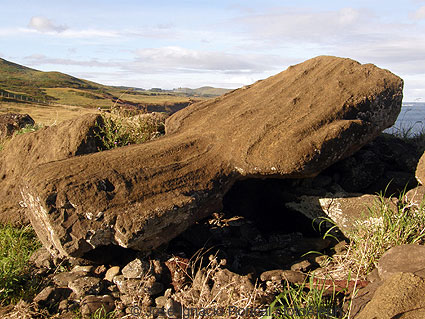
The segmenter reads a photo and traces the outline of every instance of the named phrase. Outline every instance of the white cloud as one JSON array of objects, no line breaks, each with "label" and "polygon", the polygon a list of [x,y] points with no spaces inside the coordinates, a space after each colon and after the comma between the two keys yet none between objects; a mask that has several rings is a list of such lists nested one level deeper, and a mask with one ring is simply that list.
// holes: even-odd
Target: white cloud
[{"label": "white cloud", "polygon": [[129,65],[130,68],[136,68],[143,72],[181,72],[185,73],[190,72],[204,72],[215,71],[227,73],[246,73],[271,70],[275,68],[276,63],[280,60],[278,56],[266,55],[232,54],[223,52],[203,51],[195,50],[174,46],[168,47],[141,49],[136,52],[137,58],[133,64]]},{"label": "white cloud", "polygon": [[59,33],[64,31],[68,29],[68,27],[67,26],[55,24],[53,21],[47,18],[39,16],[36,16],[32,17],[28,25],[28,27],[35,30],[39,32],[55,32]]},{"label": "white cloud", "polygon": [[80,60],[61,58],[54,58],[46,56],[42,54],[33,54],[28,56],[24,57],[25,62],[32,66],[43,65],[69,65],[89,67],[113,67],[118,65],[117,63],[105,62],[101,62],[96,59],[84,60]]},{"label": "white cloud", "polygon": [[346,8],[336,11],[324,11],[320,12],[290,8],[281,8],[261,15],[249,15],[239,20],[242,24],[246,26],[250,32],[260,39],[264,39],[276,43],[277,40],[294,40],[298,42],[312,41],[324,43],[332,43],[344,37],[348,37],[363,25],[370,15],[368,12],[362,10],[350,8]]}]

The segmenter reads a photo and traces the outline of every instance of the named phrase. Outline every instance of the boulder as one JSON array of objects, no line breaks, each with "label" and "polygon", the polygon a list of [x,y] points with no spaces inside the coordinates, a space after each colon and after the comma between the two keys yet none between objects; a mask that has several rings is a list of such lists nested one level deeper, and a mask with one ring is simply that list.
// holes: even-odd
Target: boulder
[{"label": "boulder", "polygon": [[425,279],[425,271],[424,267],[425,263],[425,246],[412,244],[396,246],[387,251],[380,259],[377,267],[380,278],[384,280],[388,278],[394,274],[400,272],[408,273],[412,273],[416,275]]},{"label": "boulder", "polygon": [[392,73],[370,64],[362,65],[354,60],[325,56],[321,56],[291,67],[279,74],[229,93],[221,97],[193,104],[166,119],[166,136],[147,143],[49,163],[32,170],[24,177],[21,189],[23,201],[29,208],[31,222],[43,244],[55,255],[79,257],[96,248],[113,245],[144,251],[148,251],[172,239],[194,223],[221,208],[223,196],[236,181],[248,178],[295,178],[312,177],[335,162],[352,154],[377,136],[381,131],[394,123],[401,107],[403,81]]},{"label": "boulder", "polygon": [[405,273],[399,272],[393,274],[380,285],[376,290],[372,299],[354,319],[369,319],[373,318],[378,319],[396,318],[403,319],[420,319],[425,317],[425,300],[423,297],[425,293],[425,280],[422,278],[411,273]]},{"label": "boulder", "polygon": [[8,223],[16,226],[30,223],[25,214],[25,210],[20,203],[22,200],[18,186],[18,182],[22,176],[31,171],[37,166],[48,162],[55,161],[79,155],[95,152],[97,151],[98,139],[94,133],[102,118],[98,115],[87,115],[73,120],[63,122],[59,125],[43,128],[37,131],[15,136],[8,142],[0,153],[0,198],[2,199],[0,203],[0,223],[4,224]]},{"label": "boulder", "polygon": [[422,185],[424,185],[425,181],[425,151],[424,153],[421,157],[417,166],[415,176],[418,182]]},{"label": "boulder", "polygon": [[5,114],[0,114],[0,141],[5,138],[12,136],[14,132],[28,125],[34,125],[35,121],[31,117],[31,116],[27,114],[11,113],[7,113]]},{"label": "boulder", "polygon": [[397,212],[398,210],[395,200],[386,198],[383,201],[378,195],[367,195],[355,196],[355,194],[345,194],[344,197],[332,197],[320,198],[319,201],[321,207],[326,216],[332,219],[336,226],[350,239],[350,234],[357,226],[366,224],[373,228],[374,225],[379,225],[383,223],[382,210]]},{"label": "boulder", "polygon": [[425,201],[424,202],[425,196],[425,186],[419,186],[410,190],[405,194],[405,198],[407,202],[411,204],[417,206],[415,207],[420,207],[424,205]]},{"label": "boulder", "polygon": [[[333,193],[329,193],[325,196],[314,196],[302,195],[294,201],[285,203],[286,207],[298,212],[319,223],[328,219],[331,219],[342,233],[350,239],[350,234],[360,224],[376,225],[378,223],[382,223],[380,211],[384,208],[397,212],[396,200],[386,198],[382,201],[380,197],[376,195],[364,194],[366,195],[347,193],[343,192]],[[326,222],[326,226],[333,226]]]}]

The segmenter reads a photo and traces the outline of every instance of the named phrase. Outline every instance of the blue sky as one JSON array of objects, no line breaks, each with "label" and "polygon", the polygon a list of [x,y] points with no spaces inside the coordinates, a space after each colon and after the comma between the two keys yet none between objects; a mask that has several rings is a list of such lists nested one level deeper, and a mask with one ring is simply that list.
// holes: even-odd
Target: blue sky
[{"label": "blue sky", "polygon": [[289,66],[319,55],[333,55],[352,58],[364,63],[372,63],[392,71],[405,80],[404,101],[425,100],[425,0],[387,1],[275,1],[271,0],[221,1],[186,1],[84,0],[53,1],[47,0],[6,0],[1,2],[0,19],[0,57],[31,67],[45,71],[59,71],[104,84],[132,86],[146,88],[157,87],[166,88],[211,86],[233,88],[239,87],[280,72]]}]

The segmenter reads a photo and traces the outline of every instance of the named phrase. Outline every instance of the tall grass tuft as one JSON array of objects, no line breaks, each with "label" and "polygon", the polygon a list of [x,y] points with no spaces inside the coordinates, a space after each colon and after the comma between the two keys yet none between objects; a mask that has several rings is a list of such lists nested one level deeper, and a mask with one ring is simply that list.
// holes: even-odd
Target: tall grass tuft
[{"label": "tall grass tuft", "polygon": [[31,255],[35,250],[41,246],[32,228],[28,226],[21,228],[16,228],[9,226],[0,226],[0,305],[13,303],[23,298],[31,296],[35,291],[28,285],[32,279],[28,262]]},{"label": "tall grass tuft", "polygon": [[350,242],[345,256],[341,256],[346,268],[353,269],[358,269],[360,275],[365,276],[376,266],[380,258],[386,251],[395,246],[406,244],[423,244],[425,233],[425,205],[422,204],[418,206],[408,203],[404,200],[405,194],[403,193],[397,201],[386,198],[381,193],[378,200],[374,206],[368,208],[363,220],[357,224],[349,234]]},{"label": "tall grass tuft", "polygon": [[131,114],[114,107],[111,111],[111,113],[102,113],[103,124],[98,126],[97,135],[103,144],[99,147],[99,151],[112,149],[132,144],[137,144],[146,142],[164,134],[164,124],[163,120],[136,115]]},{"label": "tall grass tuft", "polygon": [[342,293],[337,293],[334,288],[329,294],[328,286],[325,282],[318,284],[314,279],[314,275],[312,275],[302,284],[291,285],[287,282],[283,290],[270,305],[265,316],[261,319],[320,319],[327,318],[325,319],[347,318],[343,312],[342,307],[343,300]]}]

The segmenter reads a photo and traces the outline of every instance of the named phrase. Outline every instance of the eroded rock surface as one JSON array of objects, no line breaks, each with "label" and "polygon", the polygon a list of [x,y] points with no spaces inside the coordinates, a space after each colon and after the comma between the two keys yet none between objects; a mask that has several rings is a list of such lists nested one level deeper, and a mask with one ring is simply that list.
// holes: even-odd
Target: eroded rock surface
[{"label": "eroded rock surface", "polygon": [[167,136],[148,143],[49,163],[31,171],[25,176],[21,192],[25,203],[30,209],[30,220],[43,243],[54,255],[79,257],[98,247],[114,245],[140,250],[149,250],[169,241],[195,222],[219,209],[224,195],[235,181],[249,177],[274,177],[279,178],[312,177],[333,163],[352,154],[377,136],[381,131],[394,123],[400,110],[402,97],[402,80],[390,72],[369,64],[364,66],[350,59],[321,56],[291,67],[281,73],[247,87],[236,90],[216,99],[193,104],[170,117],[166,123]]},{"label": "eroded rock surface", "polygon": [[66,121],[54,126],[43,128],[35,132],[14,136],[11,140],[7,142],[4,148],[0,153],[0,223],[8,224],[12,224],[17,226],[30,223],[25,214],[25,209],[19,204],[22,200],[19,188],[19,181],[23,175],[31,171],[39,165],[50,162],[97,151],[98,139],[94,133],[101,120],[100,115],[84,115],[86,116],[73,120]]},{"label": "eroded rock surface", "polygon": [[425,300],[423,296],[425,292],[425,280],[422,278],[411,273],[405,273],[399,272],[394,274],[382,283],[382,285],[378,287],[372,299],[355,318],[358,319],[368,319],[372,318],[381,319],[392,318],[415,319],[425,318]]}]

